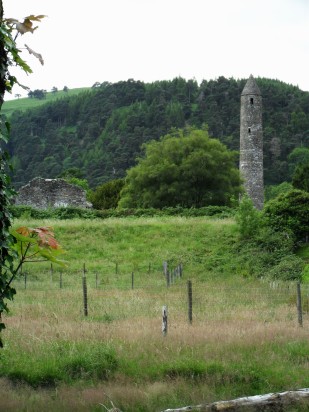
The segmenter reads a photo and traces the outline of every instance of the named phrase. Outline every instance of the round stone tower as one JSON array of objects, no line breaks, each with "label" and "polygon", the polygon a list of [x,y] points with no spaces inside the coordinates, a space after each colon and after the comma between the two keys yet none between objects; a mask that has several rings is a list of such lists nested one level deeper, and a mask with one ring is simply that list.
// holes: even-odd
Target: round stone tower
[{"label": "round stone tower", "polygon": [[240,172],[244,182],[244,186],[248,196],[252,199],[254,206],[258,209],[262,209],[264,201],[263,166],[263,141],[262,118],[262,97],[259,89],[252,75],[251,74],[242,92],[241,97],[240,126]]}]

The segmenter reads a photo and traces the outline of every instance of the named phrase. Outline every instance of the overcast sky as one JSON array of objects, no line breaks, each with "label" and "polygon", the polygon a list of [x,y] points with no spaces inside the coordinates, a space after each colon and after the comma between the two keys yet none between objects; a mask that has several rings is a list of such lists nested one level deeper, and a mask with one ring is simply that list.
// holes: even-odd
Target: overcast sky
[{"label": "overcast sky", "polygon": [[[20,48],[25,44],[43,55],[45,62],[44,67],[33,57],[24,52],[24,57],[35,72],[27,77],[15,72],[20,82],[29,86],[31,90],[69,87],[90,87],[96,82],[115,82],[131,78],[148,82],[159,80],[169,80],[179,76],[189,79],[195,78],[199,83],[204,79],[208,80],[220,77],[248,78],[251,73],[255,76],[277,79],[298,86],[303,90],[309,91],[309,0],[85,0],[3,0],[5,16],[21,19],[31,14],[44,14],[49,16],[39,24],[39,29],[32,34],[28,33],[21,37]],[[12,94],[20,93],[20,89],[15,89]]]}]

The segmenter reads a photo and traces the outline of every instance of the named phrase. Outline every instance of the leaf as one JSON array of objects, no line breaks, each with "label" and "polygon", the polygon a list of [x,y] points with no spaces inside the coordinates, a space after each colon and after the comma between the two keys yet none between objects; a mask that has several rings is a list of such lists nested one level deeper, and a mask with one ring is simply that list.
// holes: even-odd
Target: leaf
[{"label": "leaf", "polygon": [[23,227],[19,227],[16,231],[18,233],[22,235],[23,236],[29,236],[30,234],[30,229],[27,227],[25,226],[21,226]]},{"label": "leaf", "polygon": [[46,259],[51,262],[58,264],[64,267],[67,267],[67,263],[66,262],[62,260],[57,258],[58,253],[59,254],[63,254],[64,252],[63,250],[59,249],[57,251],[49,249],[40,249],[38,253],[40,254],[40,256]]},{"label": "leaf", "polygon": [[38,58],[41,64],[44,65],[44,61],[41,54],[40,54],[36,52],[27,45],[25,43],[25,46],[29,53],[34,55],[37,59]]},{"label": "leaf", "polygon": [[48,17],[45,15],[41,15],[33,16],[35,15],[31,15],[29,16],[28,16],[24,19],[33,20],[31,21],[36,21],[40,22],[43,18]]},{"label": "leaf", "polygon": [[15,25],[16,30],[22,35],[28,32],[29,32],[33,33],[37,28],[37,26],[33,28],[33,21],[35,21],[40,22],[43,18],[48,16],[43,15],[39,15],[35,16],[36,15],[31,15],[26,17],[25,17],[23,22],[18,21],[17,19],[11,18],[5,19],[5,22],[10,25]]},{"label": "leaf", "polygon": [[33,233],[37,234],[39,238],[39,245],[45,247],[49,247],[53,249],[57,249],[59,248],[59,244],[58,243],[54,237],[53,229],[50,227],[38,227],[40,228],[32,229]]},{"label": "leaf", "polygon": [[16,29],[20,34],[24,34],[28,32],[29,32],[33,33],[37,28],[37,26],[33,28],[32,29],[33,24],[30,20],[26,19],[25,19],[23,23],[19,22],[15,24]]}]

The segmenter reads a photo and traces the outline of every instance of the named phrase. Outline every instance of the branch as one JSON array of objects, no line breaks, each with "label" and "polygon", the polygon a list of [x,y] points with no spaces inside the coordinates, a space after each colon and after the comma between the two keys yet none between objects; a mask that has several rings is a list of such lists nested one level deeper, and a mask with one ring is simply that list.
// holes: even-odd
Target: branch
[{"label": "branch", "polygon": [[161,412],[188,412],[199,411],[203,412],[212,411],[248,411],[267,410],[278,410],[287,410],[286,407],[297,402],[303,402],[309,405],[309,388],[290,391],[279,393],[271,393],[269,394],[252,396],[240,398],[228,401],[221,401],[202,405],[182,407],[175,409],[168,409]]}]

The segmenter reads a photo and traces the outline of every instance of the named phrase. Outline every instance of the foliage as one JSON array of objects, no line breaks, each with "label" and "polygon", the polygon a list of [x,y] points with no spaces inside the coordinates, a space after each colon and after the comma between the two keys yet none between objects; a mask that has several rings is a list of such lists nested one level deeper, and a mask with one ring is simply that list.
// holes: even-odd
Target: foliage
[{"label": "foliage", "polygon": [[[0,307],[0,315],[4,312],[8,312],[8,307],[5,300],[12,300],[17,291],[11,285],[13,281],[18,274],[23,264],[30,262],[36,262],[49,261],[63,265],[65,263],[58,258],[63,252],[55,238],[52,229],[47,227],[30,228],[26,227],[21,227],[11,231],[11,234],[7,233],[5,241],[7,243],[2,242],[1,259]],[[1,321],[0,326],[0,331],[4,329],[5,325]],[[0,338],[0,347],[4,346]]]},{"label": "foliage", "polygon": [[304,266],[304,261],[294,254],[295,244],[295,239],[293,234],[289,228],[280,227],[275,229],[263,213],[255,209],[251,200],[248,196],[244,196],[241,201],[235,217],[238,225],[239,241],[235,246],[241,263],[247,270],[249,274],[270,279],[278,279],[283,281],[301,279]]},{"label": "foliage", "polygon": [[294,255],[289,255],[283,257],[278,264],[270,269],[268,276],[272,279],[274,279],[286,281],[290,281],[301,280],[304,268],[304,261],[300,258]]},{"label": "foliage", "polygon": [[[9,206],[13,193],[7,171],[9,164],[9,157],[3,148],[3,143],[8,143],[8,138],[10,130],[9,122],[5,122],[5,133],[1,123],[0,144],[0,216],[1,220],[0,227],[0,334],[5,327],[1,320],[1,316],[4,311],[9,311],[5,300],[12,300],[16,291],[11,285],[30,248],[28,243],[25,250],[20,250],[20,258],[16,268],[14,266],[14,260],[17,256],[15,247],[20,242],[15,242],[14,237],[9,232],[11,224],[11,216],[9,210]],[[34,21],[40,22],[44,15],[36,16],[32,15],[25,18],[23,22],[13,19],[9,19],[3,20],[3,5],[1,0],[0,2],[0,106],[1,109],[5,92],[11,92],[14,84],[18,83],[16,77],[11,75],[10,70],[12,66],[17,66],[27,73],[32,72],[27,63],[21,58],[20,51],[17,47],[16,40],[18,36],[28,32],[32,32],[37,28],[32,26]],[[37,57],[43,65],[42,57],[27,46],[25,45],[28,52]],[[0,337],[0,347],[4,346]],[[42,245],[40,244],[39,248],[41,251]],[[35,257],[39,251],[35,251]],[[34,243],[40,243],[36,240]],[[47,249],[50,245],[46,245]]]},{"label": "foliage", "polygon": [[272,185],[266,186],[264,191],[265,195],[265,200],[266,202],[277,197],[279,195],[287,192],[293,189],[293,187],[291,183],[287,182],[283,182],[277,185]]},{"label": "foliage", "polygon": [[[12,137],[9,148],[17,164],[14,182],[16,189],[38,175],[48,178],[53,178],[63,171],[71,167],[81,168],[92,189],[108,181],[124,177],[127,170],[136,164],[136,158],[142,154],[141,145],[151,140],[159,140],[161,136],[168,134],[172,127],[182,128],[188,125],[201,129],[205,123],[209,125],[209,137],[216,137],[231,150],[239,150],[239,132],[240,96],[246,79],[238,80],[221,77],[215,80],[203,81],[199,86],[196,81],[177,78],[172,80],[147,83],[131,80],[114,83],[100,83],[94,88],[73,96],[73,90],[66,94],[60,90],[56,94],[47,93],[46,98],[47,104],[36,99],[19,99],[5,103],[4,108],[8,105],[11,114],[15,103],[16,111],[12,116]],[[308,120],[309,116],[309,93],[279,81],[266,79],[256,79],[263,97],[264,173],[265,185],[274,185],[291,179],[289,164],[294,164],[294,159],[288,157],[296,147],[309,148]],[[36,104],[41,106],[26,112],[19,111]],[[36,151],[31,150],[35,144]],[[63,96],[56,101],[57,96]]]},{"label": "foliage", "polygon": [[72,178],[63,179],[65,180],[69,183],[80,187],[86,191],[86,193],[89,189],[89,185],[87,180],[86,179],[82,179],[75,177],[70,177]]},{"label": "foliage", "polygon": [[305,239],[309,232],[309,193],[295,189],[280,195],[277,198],[270,201],[265,205],[263,213],[266,219],[268,225],[270,225],[274,230],[292,232],[298,241]]},{"label": "foliage", "polygon": [[[300,279],[305,262],[294,254],[295,246],[295,240],[292,234],[285,232],[277,231],[272,228],[267,226],[261,219],[262,225],[256,232],[252,233],[252,237],[245,237],[238,239],[234,246],[236,256],[235,263],[239,271],[244,276],[251,276],[273,280],[291,280]],[[289,268],[290,272],[288,274],[285,268]]]},{"label": "foliage", "polygon": [[293,187],[304,191],[309,192],[309,162],[305,164],[300,164],[297,166],[293,175],[292,182]]},{"label": "foliage", "polygon": [[124,185],[124,179],[116,179],[108,182],[98,187],[93,191],[89,194],[89,200],[92,204],[95,209],[112,209],[117,207],[120,197],[120,193]]},{"label": "foliage", "polygon": [[45,99],[46,97],[46,91],[41,89],[37,89],[33,91],[30,90],[28,93],[28,97],[31,98],[35,98],[41,100]]},{"label": "foliage", "polygon": [[307,147],[297,147],[288,155],[289,171],[289,177],[292,178],[298,166],[304,164],[309,164],[309,148]]},{"label": "foliage", "polygon": [[139,159],[138,164],[127,172],[126,182],[121,194],[121,198],[119,202],[119,207],[151,207],[160,208],[169,206],[196,207],[211,205],[230,205],[230,198],[240,192],[240,182],[239,173],[235,166],[236,160],[235,153],[230,151],[218,140],[209,138],[207,131],[188,128],[183,130],[175,130],[158,141],[152,141],[144,145],[145,157]]},{"label": "foliage", "polygon": [[18,259],[18,266],[14,269],[12,281],[22,265],[28,262],[32,262],[50,261],[64,266],[64,262],[57,257],[63,253],[63,251],[54,236],[53,229],[50,227],[29,228],[24,226],[10,232],[15,239],[15,242],[12,248],[17,253]]},{"label": "foliage", "polygon": [[257,235],[258,231],[260,230],[262,221],[261,217],[261,213],[255,208],[251,199],[245,194],[242,198],[239,204],[238,210],[235,217],[238,224],[238,228],[240,235],[241,239],[247,239],[252,238]]},{"label": "foliage", "polygon": [[20,218],[25,220],[34,219],[58,219],[62,220],[79,218],[82,219],[92,219],[101,218],[99,219],[116,218],[129,217],[174,216],[195,217],[210,216],[218,218],[234,217],[235,210],[226,206],[210,206],[199,208],[195,208],[169,207],[161,209],[148,208],[128,209],[103,209],[105,210],[88,209],[73,207],[64,207],[45,209],[36,209],[29,206],[10,206],[10,212],[14,218]]}]

